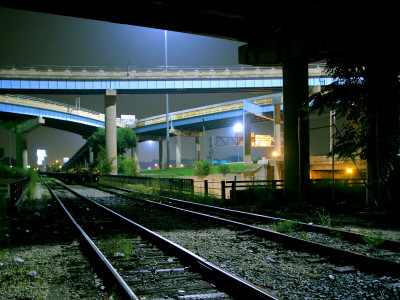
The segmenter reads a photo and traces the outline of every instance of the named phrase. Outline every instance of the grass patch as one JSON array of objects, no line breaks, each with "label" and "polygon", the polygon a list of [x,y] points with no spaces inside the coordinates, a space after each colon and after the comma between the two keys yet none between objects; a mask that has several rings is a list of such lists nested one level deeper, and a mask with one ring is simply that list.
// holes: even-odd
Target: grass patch
[{"label": "grass patch", "polygon": [[[183,168],[160,169],[152,170],[146,170],[140,171],[140,174],[146,176],[170,177],[182,177],[195,176],[195,167],[185,167]],[[229,164],[229,172],[235,172],[250,171],[259,166],[255,164],[246,165],[242,163],[237,163],[235,164]],[[218,174],[226,172],[223,168],[222,171],[220,165],[212,165],[211,168],[210,174]]]},{"label": "grass patch", "polygon": [[134,248],[134,244],[133,240],[129,239],[126,239],[124,235],[119,235],[115,237],[105,240],[103,240],[99,241],[100,246],[103,250],[104,251],[109,253],[112,255],[116,256],[120,254],[123,254],[124,259],[129,260],[133,255]]},{"label": "grass patch", "polygon": [[374,248],[378,248],[385,240],[380,233],[379,235],[371,236],[366,235],[362,235],[362,238],[369,247],[373,249]]},{"label": "grass patch", "polygon": [[275,230],[281,233],[291,233],[293,232],[301,229],[301,224],[297,223],[297,221],[280,220],[274,224],[275,228]]}]

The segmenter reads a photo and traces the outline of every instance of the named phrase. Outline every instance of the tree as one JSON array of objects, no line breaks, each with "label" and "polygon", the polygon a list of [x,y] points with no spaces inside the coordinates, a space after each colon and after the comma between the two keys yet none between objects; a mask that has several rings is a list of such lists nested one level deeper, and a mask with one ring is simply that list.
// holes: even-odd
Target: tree
[{"label": "tree", "polygon": [[208,159],[204,159],[206,160],[196,162],[194,168],[195,168],[194,173],[195,175],[200,177],[204,177],[210,174],[211,172],[211,164],[209,160]]},{"label": "tree", "polygon": [[111,173],[112,169],[113,169],[112,165],[112,161],[115,159],[108,159],[107,156],[106,149],[102,146],[100,144],[99,148],[99,152],[98,155],[96,159],[96,166],[95,168],[102,174],[107,174]]},{"label": "tree", "polygon": [[329,109],[335,112],[337,117],[344,118],[346,122],[341,130],[336,131],[333,152],[343,159],[358,157],[367,160],[368,184],[369,194],[376,204],[387,204],[389,209],[395,207],[400,208],[400,189],[398,184],[400,171],[399,150],[400,143],[399,134],[399,94],[398,67],[395,58],[390,66],[380,64],[376,60],[377,53],[367,53],[363,48],[358,51],[351,51],[345,54],[329,59],[326,68],[327,73],[334,78],[334,82],[321,91],[311,96],[303,109],[322,113],[324,109]]},{"label": "tree", "polygon": [[[117,128],[117,155],[123,155],[126,151],[126,150],[137,146],[138,139],[135,133],[132,129],[128,127],[122,128]],[[105,128],[99,128],[89,137],[88,141],[93,148],[94,153],[100,153],[100,146],[105,148]]]},{"label": "tree", "polygon": [[118,128],[117,133],[117,151],[118,155],[121,155],[125,153],[127,149],[130,149],[137,146],[138,142],[138,139],[135,133],[132,129],[128,127],[123,127],[125,128]]}]

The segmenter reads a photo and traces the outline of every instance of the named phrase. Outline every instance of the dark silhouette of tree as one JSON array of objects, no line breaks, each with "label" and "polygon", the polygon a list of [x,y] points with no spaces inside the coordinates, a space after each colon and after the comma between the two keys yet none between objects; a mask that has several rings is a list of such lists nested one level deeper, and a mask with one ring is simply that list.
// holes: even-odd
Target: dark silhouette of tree
[{"label": "dark silhouette of tree", "polygon": [[399,151],[400,147],[399,126],[399,95],[398,66],[396,61],[386,62],[393,65],[385,66],[378,62],[371,53],[366,54],[360,49],[359,51],[349,52],[344,55],[337,56],[329,59],[326,68],[327,73],[334,79],[333,83],[317,93],[310,96],[307,104],[302,108],[307,111],[317,111],[321,113],[326,109],[334,111],[337,117],[347,120],[343,127],[335,133],[335,143],[333,152],[341,158],[350,158],[359,157],[367,161],[368,190],[373,202],[379,205],[386,204],[386,208],[400,208],[400,162]]}]

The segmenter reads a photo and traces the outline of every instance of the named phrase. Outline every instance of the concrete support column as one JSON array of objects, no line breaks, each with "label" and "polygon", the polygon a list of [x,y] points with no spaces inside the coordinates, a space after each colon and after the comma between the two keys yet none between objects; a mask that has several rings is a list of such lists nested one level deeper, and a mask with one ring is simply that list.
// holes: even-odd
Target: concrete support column
[{"label": "concrete support column", "polygon": [[17,167],[26,169],[28,164],[28,160],[27,141],[27,135],[26,133],[16,132],[16,153]]},{"label": "concrete support column", "polygon": [[182,136],[178,135],[176,137],[176,147],[175,151],[176,155],[176,168],[180,168],[181,162],[181,137]]},{"label": "concrete support column", "polygon": [[159,141],[159,169],[162,169],[163,167],[163,141],[161,138]]},{"label": "concrete support column", "polygon": [[250,113],[243,113],[243,152],[244,164],[251,164],[251,124]]},{"label": "concrete support column", "polygon": [[94,162],[94,155],[93,148],[91,147],[89,147],[89,163],[91,166]]},{"label": "concrete support column", "polygon": [[139,145],[135,146],[137,147],[132,147],[131,152],[131,157],[134,157],[138,164],[139,162]]},{"label": "concrete support column", "polygon": [[195,159],[196,161],[200,161],[200,138],[201,137],[197,136],[195,138]]},{"label": "concrete support column", "polygon": [[288,61],[283,64],[283,98],[284,120],[284,133],[285,137],[284,152],[284,169],[285,191],[285,197],[288,199],[295,199],[299,192],[303,190],[303,185],[307,184],[299,178],[305,178],[307,166],[309,171],[309,159],[300,163],[300,157],[305,158],[307,149],[308,142],[304,139],[301,143],[302,149],[300,149],[299,139],[302,139],[302,135],[305,135],[305,130],[299,130],[299,122],[302,128],[306,122],[304,116],[300,118],[299,110],[301,102],[306,100],[308,96],[308,65],[305,59],[299,59]]},{"label": "concrete support column", "polygon": [[110,173],[112,175],[117,175],[117,139],[116,116],[116,90],[107,90],[105,97],[105,125],[106,141],[106,145],[107,159],[112,160],[112,169]]},{"label": "concrete support column", "polygon": [[274,167],[274,180],[281,180],[281,163],[280,159],[282,155],[281,150],[281,107],[282,101],[279,97],[279,99],[273,99],[274,109],[274,116],[273,114],[274,120],[274,150],[277,154],[275,158]]}]

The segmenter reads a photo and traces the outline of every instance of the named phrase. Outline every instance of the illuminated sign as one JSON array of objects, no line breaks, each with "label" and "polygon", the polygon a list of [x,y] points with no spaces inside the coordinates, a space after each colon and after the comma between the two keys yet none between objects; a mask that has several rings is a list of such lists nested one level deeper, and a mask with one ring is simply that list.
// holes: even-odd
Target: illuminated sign
[{"label": "illuminated sign", "polygon": [[251,133],[251,147],[272,147],[272,143],[274,139],[272,136],[268,135],[256,135],[253,133]]}]

